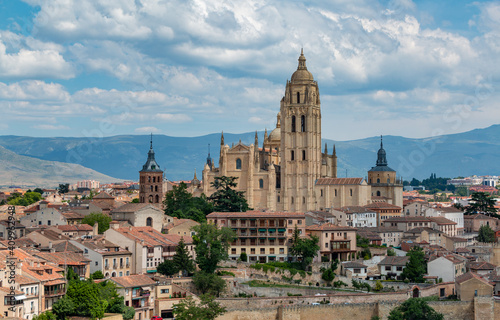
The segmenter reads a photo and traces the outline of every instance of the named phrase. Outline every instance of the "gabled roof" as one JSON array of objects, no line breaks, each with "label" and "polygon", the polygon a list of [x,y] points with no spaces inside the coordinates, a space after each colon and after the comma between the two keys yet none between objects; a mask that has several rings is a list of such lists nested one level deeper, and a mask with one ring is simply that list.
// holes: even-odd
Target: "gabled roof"
[{"label": "gabled roof", "polygon": [[343,262],[342,264],[344,268],[367,268],[367,266],[361,263],[354,261],[346,261],[348,262]]},{"label": "gabled roof", "polygon": [[457,223],[444,217],[429,217],[430,220],[438,225],[456,225]]},{"label": "gabled roof", "polygon": [[125,288],[136,287],[149,286],[154,285],[157,283],[154,281],[146,275],[129,275],[131,276],[116,277],[112,277],[111,280],[118,284],[120,286]]},{"label": "gabled roof", "polygon": [[405,266],[409,259],[409,257],[407,256],[387,256],[378,264],[381,265],[386,265],[401,266]]},{"label": "gabled roof", "polygon": [[473,270],[495,270],[496,268],[496,266],[490,263],[486,262],[472,262],[469,264],[469,268]]},{"label": "gabled roof", "polygon": [[364,206],[365,207],[369,209],[397,209],[401,210],[402,208],[398,206],[384,202],[373,202]]},{"label": "gabled roof", "polygon": [[341,211],[347,214],[362,213],[375,213],[374,211],[367,208],[363,206],[345,206],[335,210]]},{"label": "gabled roof", "polygon": [[86,231],[93,231],[93,227],[87,224],[78,224],[76,225],[57,225],[56,228],[65,232],[69,232]]},{"label": "gabled roof", "polygon": [[127,228],[119,228],[115,230],[123,235],[128,238],[135,241],[136,243],[139,242],[144,241],[144,246],[150,247],[161,246],[176,246],[182,237],[185,243],[190,244],[194,242],[190,236],[183,236],[172,234],[163,234],[151,227],[129,227]]},{"label": "gabled roof", "polygon": [[426,231],[429,233],[434,233],[443,234],[443,232],[438,230],[427,227],[415,227],[417,228],[413,228],[403,233],[407,234],[411,234],[420,233],[424,231]]},{"label": "gabled roof", "polygon": [[431,221],[430,218],[426,217],[416,216],[400,216],[398,217],[390,217],[384,220],[384,221],[391,222],[402,222],[406,223],[411,222],[429,222]]},{"label": "gabled roof", "polygon": [[111,213],[134,213],[149,206],[155,209],[156,210],[161,210],[149,203],[127,203],[117,208],[113,209]]},{"label": "gabled roof", "polygon": [[457,284],[461,284],[472,279],[475,279],[484,283],[492,287],[494,286],[486,280],[481,277],[475,273],[469,271],[469,272],[466,273],[457,277],[455,280],[455,281]]},{"label": "gabled roof", "polygon": [[363,178],[321,178],[316,180],[316,185],[360,185],[364,181]]},{"label": "gabled roof", "polygon": [[114,200],[115,198],[106,192],[102,191],[104,192],[101,192],[92,198],[95,199],[110,199]]}]

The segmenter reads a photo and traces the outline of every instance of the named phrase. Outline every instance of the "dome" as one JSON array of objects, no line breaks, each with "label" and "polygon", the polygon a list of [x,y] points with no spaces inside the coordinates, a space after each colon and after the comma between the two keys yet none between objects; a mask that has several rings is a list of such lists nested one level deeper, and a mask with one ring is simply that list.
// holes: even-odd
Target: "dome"
[{"label": "dome", "polygon": [[281,137],[281,129],[278,127],[271,132],[268,139],[270,140],[268,141],[280,141]]},{"label": "dome", "polygon": [[300,56],[298,60],[299,62],[297,70],[292,74],[291,81],[304,81],[302,80],[312,81],[314,80],[313,75],[307,70],[306,63],[306,59],[304,55],[302,50]]}]

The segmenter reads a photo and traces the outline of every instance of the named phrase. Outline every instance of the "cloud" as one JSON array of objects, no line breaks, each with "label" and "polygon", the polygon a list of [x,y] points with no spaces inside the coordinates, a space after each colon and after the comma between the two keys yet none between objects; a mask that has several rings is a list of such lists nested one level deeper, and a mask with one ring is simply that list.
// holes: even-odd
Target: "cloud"
[{"label": "cloud", "polygon": [[154,116],[154,118],[165,122],[175,122],[179,123],[188,122],[192,121],[192,118],[190,116],[183,114],[171,114],[159,113]]},{"label": "cloud", "polygon": [[53,125],[45,124],[42,124],[34,126],[34,128],[44,130],[69,130],[69,127],[64,125]]},{"label": "cloud", "polygon": [[158,133],[162,131],[155,127],[140,127],[135,129],[134,132],[139,133]]}]

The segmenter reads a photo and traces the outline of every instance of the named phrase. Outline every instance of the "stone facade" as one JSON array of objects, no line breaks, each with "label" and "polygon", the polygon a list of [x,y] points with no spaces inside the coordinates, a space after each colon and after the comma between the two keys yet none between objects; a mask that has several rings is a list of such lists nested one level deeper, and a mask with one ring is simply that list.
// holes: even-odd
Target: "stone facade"
[{"label": "stone facade", "polygon": [[140,176],[139,203],[153,203],[157,205],[157,206],[161,206],[164,198],[163,187],[163,172],[158,165],[155,160],[155,153],[153,149],[152,140],[151,138],[150,148],[147,161],[143,166],[143,168],[140,172]]}]

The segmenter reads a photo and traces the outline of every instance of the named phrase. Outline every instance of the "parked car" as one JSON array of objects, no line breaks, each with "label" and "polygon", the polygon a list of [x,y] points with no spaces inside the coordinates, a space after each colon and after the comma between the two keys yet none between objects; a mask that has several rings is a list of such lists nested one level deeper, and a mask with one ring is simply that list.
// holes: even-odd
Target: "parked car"
[{"label": "parked car", "polygon": [[160,317],[158,316],[154,316],[150,319],[153,320],[164,320]]}]

